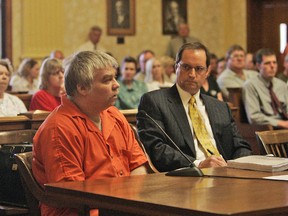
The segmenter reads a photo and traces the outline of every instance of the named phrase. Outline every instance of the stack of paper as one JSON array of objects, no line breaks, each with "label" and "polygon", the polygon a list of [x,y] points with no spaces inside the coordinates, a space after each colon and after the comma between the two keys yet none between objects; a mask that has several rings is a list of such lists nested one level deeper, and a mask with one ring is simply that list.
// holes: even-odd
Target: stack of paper
[{"label": "stack of paper", "polygon": [[254,155],[250,155],[252,156],[247,156],[239,158],[233,160],[229,160],[227,161],[228,167],[236,168],[241,169],[255,170],[259,171],[274,172],[283,171],[288,169],[288,158],[282,158],[270,156]]}]

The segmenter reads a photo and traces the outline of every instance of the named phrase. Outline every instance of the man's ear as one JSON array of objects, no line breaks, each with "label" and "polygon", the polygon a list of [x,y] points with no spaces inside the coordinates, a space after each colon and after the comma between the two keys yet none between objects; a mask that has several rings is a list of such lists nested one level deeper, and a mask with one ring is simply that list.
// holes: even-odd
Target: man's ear
[{"label": "man's ear", "polygon": [[77,86],[77,90],[78,94],[83,95],[81,96],[86,96],[88,92],[88,91],[87,87],[83,86],[82,86],[78,84]]},{"label": "man's ear", "polygon": [[206,78],[209,77],[209,76],[211,72],[211,66],[210,65],[208,66],[205,76],[206,74]]},{"label": "man's ear", "polygon": [[257,63],[256,62],[256,67],[258,70],[259,72],[260,70],[260,68],[261,64]]}]

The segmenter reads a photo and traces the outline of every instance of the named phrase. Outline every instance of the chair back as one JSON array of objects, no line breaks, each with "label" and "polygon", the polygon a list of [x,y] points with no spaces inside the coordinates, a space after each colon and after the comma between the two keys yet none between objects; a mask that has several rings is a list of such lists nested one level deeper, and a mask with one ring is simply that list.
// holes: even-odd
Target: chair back
[{"label": "chair back", "polygon": [[288,130],[284,129],[286,130],[281,130],[261,131],[257,131],[256,134],[259,142],[261,142],[267,154],[272,154],[275,156],[279,157],[283,157],[287,158],[288,154]]},{"label": "chair back", "polygon": [[72,202],[70,199],[66,200],[61,197],[57,197],[53,195],[47,194],[44,188],[38,183],[33,174],[32,169],[32,163],[33,157],[32,152],[26,152],[24,153],[15,154],[15,158],[17,163],[25,193],[29,209],[29,215],[34,216],[40,216],[41,214],[39,206],[39,202],[40,202],[55,208],[68,208],[72,206],[78,210],[78,215],[90,215],[89,210],[90,212],[90,207],[86,206],[81,203],[81,198]]},{"label": "chair back", "polygon": [[32,161],[33,157],[32,152],[27,152],[23,153],[15,154],[15,159],[17,163],[21,178],[22,184],[24,189],[27,202],[29,208],[30,214],[34,216],[39,215],[41,215],[39,205],[39,201],[44,193],[44,190],[36,180],[33,175],[32,172]]},{"label": "chair back", "polygon": [[148,173],[159,173],[159,172],[153,164],[150,158],[150,157],[146,151],[144,145],[141,141],[138,134],[137,129],[134,125],[130,123],[130,126],[134,133],[136,139],[138,143],[142,149],[148,161],[149,166],[148,169]]}]

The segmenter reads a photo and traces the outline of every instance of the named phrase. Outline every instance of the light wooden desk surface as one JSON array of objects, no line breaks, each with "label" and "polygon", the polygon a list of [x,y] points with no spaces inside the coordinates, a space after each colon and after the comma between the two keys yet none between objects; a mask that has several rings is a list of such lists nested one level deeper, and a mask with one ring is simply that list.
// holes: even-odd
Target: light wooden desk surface
[{"label": "light wooden desk surface", "polygon": [[[203,173],[210,175],[224,176],[222,177],[167,177],[163,173],[119,178],[111,178],[79,182],[68,182],[49,184],[45,186],[47,193],[59,197],[78,201],[85,205],[102,209],[111,209],[116,211],[138,215],[278,215],[281,213],[288,216],[288,182],[257,179],[249,179],[252,178],[259,178],[273,174],[269,173],[248,171],[225,168],[218,169],[204,169]],[[238,176],[242,178],[234,178]]]}]

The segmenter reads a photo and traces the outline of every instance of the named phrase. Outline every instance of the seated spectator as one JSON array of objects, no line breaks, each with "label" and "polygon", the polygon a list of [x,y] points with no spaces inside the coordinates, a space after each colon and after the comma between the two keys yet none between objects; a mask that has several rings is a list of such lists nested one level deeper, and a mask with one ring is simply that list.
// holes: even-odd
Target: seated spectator
[{"label": "seated spectator", "polygon": [[8,87],[9,81],[10,78],[13,72],[13,70],[10,61],[7,59],[0,59],[0,115],[1,117],[6,116],[16,116],[20,113],[27,112],[27,110],[22,100],[20,99],[16,96],[9,94],[5,92]]},{"label": "seated spectator", "polygon": [[227,67],[221,74],[217,79],[217,82],[222,92],[223,96],[227,99],[229,94],[227,88],[242,88],[243,85],[245,81],[249,79],[257,76],[259,74],[255,71],[245,69],[245,52],[243,48],[241,46],[237,45],[232,45],[228,50],[226,56],[226,61]]},{"label": "seated spectator", "polygon": [[35,93],[32,98],[30,105],[30,110],[41,110],[52,111],[58,106],[61,104],[61,99],[60,97],[63,93],[64,75],[64,71],[61,64],[58,59],[52,58],[47,58],[42,64],[40,71],[40,84],[39,88],[40,90]]},{"label": "seated spectator", "polygon": [[174,59],[168,56],[162,56],[160,59],[160,61],[164,70],[164,80],[168,82],[175,83],[176,81],[175,64],[175,63]]},{"label": "seated spectator", "polygon": [[65,57],[62,51],[60,50],[55,50],[50,53],[50,58],[55,58],[62,61],[62,59],[63,61]]},{"label": "seated spectator", "polygon": [[217,64],[218,58],[216,54],[212,53],[210,53],[210,67],[211,69],[210,76],[215,79],[217,78]]},{"label": "seated spectator", "polygon": [[220,58],[217,60],[217,79],[221,74],[226,68],[226,62],[224,57]]},{"label": "seated spectator", "polygon": [[288,55],[286,55],[284,59],[284,64],[283,62],[284,70],[283,72],[278,74],[277,77],[278,78],[285,82],[287,85],[288,83]]},{"label": "seated spectator", "polygon": [[256,63],[259,70],[259,75],[251,79],[246,81],[243,87],[243,92],[242,94],[246,112],[249,122],[255,124],[264,125],[268,124],[274,127],[279,128],[288,128],[288,118],[287,114],[288,100],[288,88],[286,84],[281,80],[275,77],[277,70],[277,62],[276,55],[274,51],[270,49],[260,49],[256,54]]},{"label": "seated spectator", "polygon": [[17,74],[13,76],[12,77],[10,81],[11,91],[16,92],[28,92],[32,94],[38,90],[38,84],[39,66],[38,62],[36,60],[29,58],[25,58],[21,63],[18,70]]},{"label": "seated spectator", "polygon": [[222,93],[215,79],[210,75],[209,75],[204,82],[201,88],[200,89],[200,93],[208,95],[217,99],[221,101],[223,101],[223,98]]},{"label": "seated spectator", "polygon": [[[141,148],[137,142],[133,132],[129,124],[123,115],[113,106],[117,98],[119,85],[115,79],[117,63],[115,59],[104,52],[96,51],[84,51],[75,55],[69,60],[65,66],[65,88],[68,95],[62,96],[61,105],[50,114],[38,129],[33,140],[33,158],[32,167],[33,173],[38,183],[42,186],[47,183],[59,182],[93,180],[101,178],[113,178],[147,173],[146,168],[147,160]],[[77,215],[77,209],[58,208],[54,208],[43,203],[40,203],[41,215]],[[90,210],[90,216],[98,215],[97,210]]]},{"label": "seated spectator", "polygon": [[148,91],[146,84],[142,81],[134,80],[134,77],[136,73],[136,69],[137,65],[136,59],[135,59],[131,57],[125,57],[122,62],[121,69],[120,71],[121,75],[118,81],[120,85],[119,91],[118,98],[115,105],[118,109],[134,109],[138,108],[141,96]]},{"label": "seated spectator", "polygon": [[155,55],[153,51],[151,50],[145,50],[143,51],[139,54],[138,59],[139,67],[140,67],[138,72],[137,73],[134,78],[135,80],[144,81],[145,77],[146,67],[145,69],[146,65],[146,62],[150,59],[155,57]]},{"label": "seated spectator", "polygon": [[257,70],[256,64],[255,62],[255,58],[253,53],[247,53],[245,59],[245,69],[250,70],[258,71]]},{"label": "seated spectator", "polygon": [[145,80],[144,80],[147,85],[149,91],[157,90],[157,89],[170,87],[174,84],[173,83],[165,81],[164,78],[164,71],[159,59],[155,58],[151,58],[153,59],[148,60],[146,64],[146,73]]}]

